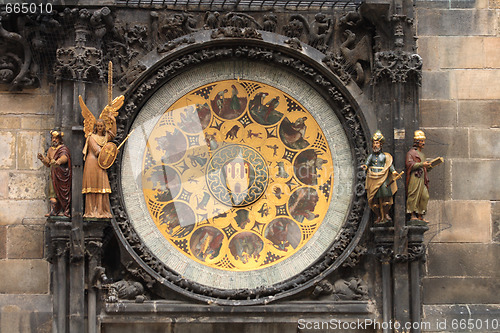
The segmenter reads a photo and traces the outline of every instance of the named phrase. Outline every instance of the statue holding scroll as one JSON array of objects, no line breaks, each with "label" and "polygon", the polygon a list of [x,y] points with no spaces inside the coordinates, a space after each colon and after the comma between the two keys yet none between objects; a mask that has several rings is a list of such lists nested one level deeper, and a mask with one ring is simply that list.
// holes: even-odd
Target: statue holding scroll
[{"label": "statue holding scroll", "polygon": [[407,199],[406,204],[407,213],[411,215],[411,220],[419,220],[427,222],[423,217],[427,210],[427,206],[429,198],[428,185],[429,182],[428,173],[433,167],[442,163],[444,158],[440,157],[436,158],[431,161],[426,161],[426,157],[422,151],[425,145],[426,136],[424,132],[418,129],[414,134],[414,142],[413,146],[406,155],[406,169],[407,171],[406,186]]}]

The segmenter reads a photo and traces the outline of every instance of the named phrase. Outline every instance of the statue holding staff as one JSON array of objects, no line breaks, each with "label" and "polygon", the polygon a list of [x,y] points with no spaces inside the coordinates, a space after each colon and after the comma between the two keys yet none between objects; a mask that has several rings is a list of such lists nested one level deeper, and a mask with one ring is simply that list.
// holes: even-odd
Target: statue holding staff
[{"label": "statue holding staff", "polygon": [[368,203],[370,207],[376,216],[375,223],[380,223],[387,222],[392,220],[388,213],[393,203],[393,196],[397,190],[396,180],[401,176],[395,169],[393,165],[393,157],[388,153],[382,152],[382,147],[385,139],[380,131],[376,131],[372,137],[372,146],[373,152],[368,157],[365,164],[360,167],[367,172],[365,188],[367,193]]}]

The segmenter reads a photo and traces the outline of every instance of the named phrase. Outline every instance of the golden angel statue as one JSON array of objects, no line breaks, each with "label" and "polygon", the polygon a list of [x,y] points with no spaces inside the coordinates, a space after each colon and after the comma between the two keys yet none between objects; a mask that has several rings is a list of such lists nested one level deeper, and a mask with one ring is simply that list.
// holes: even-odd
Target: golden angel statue
[{"label": "golden angel statue", "polygon": [[84,217],[89,218],[112,218],[109,200],[109,194],[111,190],[106,169],[113,163],[117,153],[116,146],[110,142],[116,135],[116,122],[115,118],[124,102],[124,95],[120,96],[112,100],[112,66],[110,61],[109,69],[108,92],[108,105],[105,106],[97,120],[85,104],[81,96],[78,96],[84,119],[84,129],[86,140],[83,152],[85,164],[83,173],[82,192],[85,196],[85,212]]}]

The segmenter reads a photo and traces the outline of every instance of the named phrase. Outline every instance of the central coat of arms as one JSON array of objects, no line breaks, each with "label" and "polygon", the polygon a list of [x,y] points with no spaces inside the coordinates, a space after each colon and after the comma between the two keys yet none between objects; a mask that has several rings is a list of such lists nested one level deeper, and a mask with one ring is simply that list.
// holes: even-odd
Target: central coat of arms
[{"label": "central coat of arms", "polygon": [[208,186],[214,197],[222,203],[236,207],[249,205],[258,200],[267,188],[268,178],[268,173],[267,166],[263,158],[256,150],[244,145],[235,144],[226,146],[216,151],[209,163],[207,169],[207,180]]}]

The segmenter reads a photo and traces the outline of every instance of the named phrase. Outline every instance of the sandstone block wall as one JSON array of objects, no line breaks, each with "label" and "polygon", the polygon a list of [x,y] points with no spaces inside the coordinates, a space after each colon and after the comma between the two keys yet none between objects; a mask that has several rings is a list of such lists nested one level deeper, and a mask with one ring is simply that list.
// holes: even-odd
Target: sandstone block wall
[{"label": "sandstone block wall", "polygon": [[[428,217],[431,229],[427,236],[429,244],[423,283],[424,314],[428,320],[441,317],[458,318],[485,318],[492,315],[497,317],[500,310],[497,294],[500,289],[500,179],[500,8],[498,1],[478,0],[446,1],[417,1],[416,15],[418,42],[418,52],[424,60],[421,102],[421,124],[428,137],[425,153],[428,157],[443,156],[446,162],[430,173],[431,198]],[[466,305],[469,312],[464,311],[465,307],[456,304]]]},{"label": "sandstone block wall", "polygon": [[49,290],[50,278],[49,264],[44,259],[44,215],[47,211],[46,189],[49,172],[36,157],[38,152],[44,153],[49,146],[50,140],[49,130],[54,126],[53,95],[47,86],[44,88],[16,93],[5,91],[0,93],[0,155],[0,332],[51,332],[52,302]]}]

